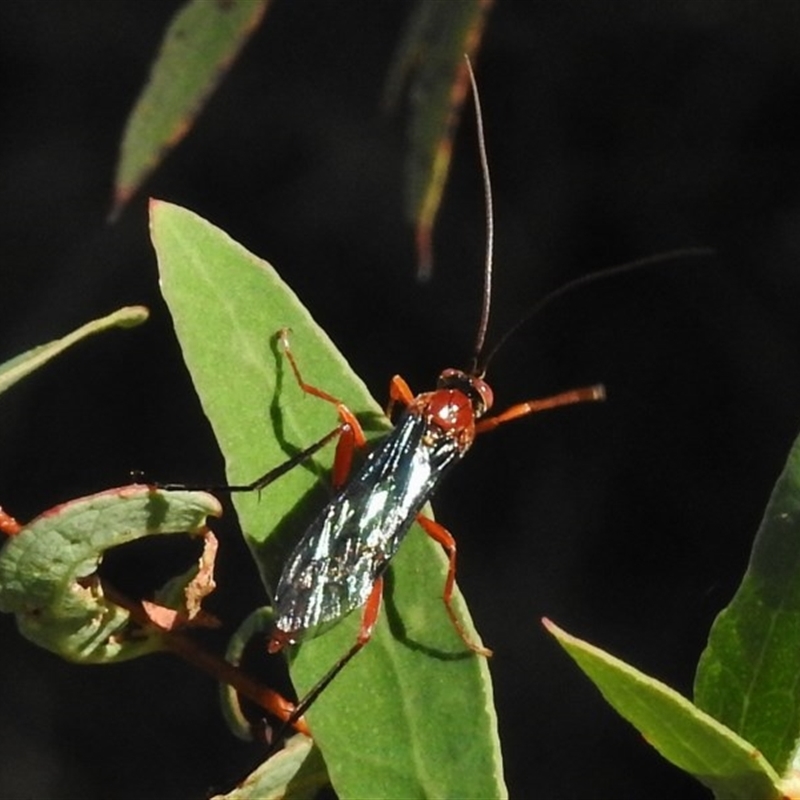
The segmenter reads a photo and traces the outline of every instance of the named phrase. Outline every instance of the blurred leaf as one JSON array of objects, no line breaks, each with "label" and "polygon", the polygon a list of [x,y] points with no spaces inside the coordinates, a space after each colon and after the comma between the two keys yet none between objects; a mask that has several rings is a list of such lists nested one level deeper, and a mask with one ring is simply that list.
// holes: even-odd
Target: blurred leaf
[{"label": "blurred leaf", "polygon": [[[446,570],[444,553],[415,526],[400,549],[386,577],[385,604],[372,641],[337,678],[307,715],[316,741],[323,753],[334,786],[341,797],[505,797],[490,678],[486,661],[467,652],[449,621],[440,599]],[[347,402],[372,434],[386,432],[387,423],[362,383],[271,266],[255,257],[219,230],[187,210],[162,202],[152,203],[150,228],[158,256],[162,287],[189,370],[225,457],[229,483],[246,483],[331,430],[338,423],[332,406],[302,393],[276,346],[274,333],[284,325],[292,328],[295,351],[305,379]],[[282,560],[329,495],[319,469],[331,467],[332,447],[313,464],[293,470],[261,493],[233,496],[242,528],[268,587],[274,586]],[[358,610],[329,630],[299,645],[290,671],[301,696],[353,643],[360,619]],[[459,594],[455,606],[471,632],[466,609]]]},{"label": "blurred leaf", "polygon": [[699,709],[672,689],[601,650],[566,633],[548,620],[544,620],[546,627],[599,689],[609,704],[640,731],[646,740],[671,762],[696,778],[712,790],[718,800],[778,800],[784,797],[779,777],[761,753],[751,744]]},{"label": "blurred leaf", "polygon": [[0,393],[6,391],[9,387],[41,366],[51,359],[82,339],[99,332],[115,327],[132,327],[146,321],[149,311],[141,306],[131,306],[122,308],[107,316],[87,323],[63,338],[36,347],[0,365]]},{"label": "blurred leaf", "polygon": [[384,103],[388,109],[396,109],[404,85],[413,73],[409,89],[410,122],[408,128],[409,147],[406,162],[406,212],[410,222],[415,225],[419,280],[428,280],[432,270],[432,233],[449,171],[453,142],[469,83],[464,54],[474,61],[493,0],[460,0],[456,3],[437,0],[419,0],[411,15],[407,28],[392,64],[385,88]]},{"label": "blurred leaf", "polygon": [[785,467],[775,486],[754,543],[749,565],[738,591],[728,607],[720,614],[712,627],[708,644],[699,662],[695,683],[695,703],[755,744],[780,773],[789,770],[797,756],[797,745],[800,738],[800,615],[800,442],[799,438],[794,444]]},{"label": "blurred leaf", "polygon": [[319,752],[308,737],[298,734],[287,741],[286,746],[274,756],[262,764],[232,791],[224,795],[216,795],[210,800],[298,800],[314,798],[321,783],[327,783],[327,774]]},{"label": "blurred leaf", "polygon": [[126,638],[130,613],[106,598],[96,573],[104,552],[110,548],[147,536],[180,533],[196,534],[204,530],[206,516],[219,516],[222,508],[213,496],[198,492],[164,492],[142,485],[130,485],[70,501],[45,512],[7,540],[0,551],[0,611],[15,613],[20,633],[34,643],[71,661],[86,663],[105,663],[133,658],[159,648],[159,636]]},{"label": "blurred leaf", "polygon": [[111,218],[115,217],[148,176],[170,151],[188,132],[205,103],[234,61],[252,33],[262,20],[269,0],[190,0],[174,17],[167,30],[148,82],[138,99],[127,121],[117,169]]}]

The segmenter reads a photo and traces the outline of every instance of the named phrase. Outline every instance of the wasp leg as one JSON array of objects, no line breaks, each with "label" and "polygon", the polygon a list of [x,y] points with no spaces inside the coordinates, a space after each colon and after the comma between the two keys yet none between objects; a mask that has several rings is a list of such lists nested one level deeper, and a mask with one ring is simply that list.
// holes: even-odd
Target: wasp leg
[{"label": "wasp leg", "polygon": [[[323,447],[335,438],[340,438],[344,434],[347,425],[342,423],[319,440],[272,469],[248,484],[211,486],[207,484],[203,485],[193,485],[173,483],[168,484],[156,483],[152,484],[155,488],[171,491],[181,490],[186,491],[231,492],[248,492],[261,490],[295,467],[311,458]],[[2,524],[2,517],[0,517],[0,527]]]},{"label": "wasp leg", "polygon": [[364,607],[361,623],[356,641],[347,653],[345,653],[298,703],[285,725],[294,725],[296,721],[304,715],[308,709],[348,663],[370,640],[380,612],[383,588],[383,577],[378,577],[373,585],[369,596]]},{"label": "wasp leg", "polygon": [[443,593],[443,599],[447,613],[454,627],[466,646],[478,654],[488,657],[492,656],[492,651],[480,644],[473,641],[464,629],[453,608],[451,602],[455,582],[456,564],[456,542],[452,535],[445,527],[433,520],[420,514],[417,516],[417,520],[423,529],[432,539],[440,544],[446,550],[449,561],[448,570]]},{"label": "wasp leg", "polygon": [[415,396],[405,380],[399,375],[394,375],[390,381],[389,396],[385,412],[386,416],[390,418],[396,404],[400,403],[404,406],[408,406],[413,400]]},{"label": "wasp leg", "polygon": [[291,350],[289,338],[290,332],[289,328],[283,328],[278,333],[279,340],[282,348],[300,388],[306,393],[330,403],[335,406],[342,424],[339,429],[341,433],[337,445],[332,476],[332,482],[335,488],[340,488],[346,481],[350,472],[354,449],[366,446],[366,438],[362,428],[355,415],[342,401],[321,389],[305,382],[302,376],[295,358]]}]

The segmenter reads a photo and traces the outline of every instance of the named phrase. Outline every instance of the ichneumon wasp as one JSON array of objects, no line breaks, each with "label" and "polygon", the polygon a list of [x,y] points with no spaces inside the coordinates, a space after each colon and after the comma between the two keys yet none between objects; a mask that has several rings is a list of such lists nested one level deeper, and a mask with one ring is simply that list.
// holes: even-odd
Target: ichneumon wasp
[{"label": "ichneumon wasp", "polygon": [[335,494],[304,533],[286,561],[272,597],[275,621],[267,647],[272,654],[298,641],[308,631],[361,608],[361,621],[356,640],[300,701],[291,718],[299,718],[343,668],[370,639],[380,611],[385,570],[415,521],[447,551],[448,567],[443,593],[445,609],[456,631],[469,649],[487,657],[491,651],[469,638],[452,606],[456,565],[456,543],[445,527],[422,514],[423,508],[446,475],[471,447],[476,435],[528,414],[564,405],[603,399],[605,390],[599,385],[584,387],[550,397],[516,404],[498,414],[492,414],[493,394],[483,377],[489,359],[482,360],[490,313],[493,241],[492,196],[478,93],[470,65],[466,62],[472,87],[478,125],[478,140],[486,204],[486,247],[482,309],[471,366],[467,369],[444,369],[435,390],[415,396],[401,376],[391,380],[387,416],[398,406],[404,406],[393,430],[373,449],[351,476],[354,451],[366,445],[366,437],[355,415],[337,398],[305,382],[289,344],[289,330],[279,332],[279,342],[301,390],[336,407],[341,424],[323,438],[250,485],[219,487],[232,492],[262,489],[337,437],[332,479]]},{"label": "ichneumon wasp", "polygon": [[[336,397],[305,382],[289,344],[289,330],[279,332],[279,342],[299,386],[306,393],[335,406],[341,423],[324,437],[251,484],[215,488],[232,492],[263,489],[295,466],[313,456],[320,448],[337,438],[332,478],[335,494],[299,540],[284,566],[272,599],[276,619],[267,648],[274,653],[298,641],[310,629],[337,620],[355,609],[362,609],[360,627],[354,643],[303,696],[288,722],[298,719],[346,665],[371,638],[380,608],[385,571],[415,520],[447,552],[449,563],[443,594],[446,610],[457,632],[471,650],[488,656],[489,651],[467,635],[451,605],[456,565],[456,544],[444,526],[422,516],[422,508],[444,477],[466,453],[476,436],[527,414],[564,405],[603,399],[604,389],[597,384],[545,398],[517,404],[498,414],[492,414],[493,396],[484,378],[488,362],[516,328],[512,328],[485,358],[483,353],[490,311],[493,238],[492,199],[478,95],[470,69],[478,123],[478,139],[486,201],[487,234],[483,304],[472,362],[467,370],[448,369],[441,373],[436,390],[416,396],[399,376],[391,381],[388,413],[400,404],[405,407],[394,428],[367,456],[362,465],[350,476],[354,452],[367,441],[356,416]],[[523,322],[557,297],[581,285],[662,261],[675,253],[647,259],[578,278],[545,297]],[[704,252],[687,250],[684,255]]]}]

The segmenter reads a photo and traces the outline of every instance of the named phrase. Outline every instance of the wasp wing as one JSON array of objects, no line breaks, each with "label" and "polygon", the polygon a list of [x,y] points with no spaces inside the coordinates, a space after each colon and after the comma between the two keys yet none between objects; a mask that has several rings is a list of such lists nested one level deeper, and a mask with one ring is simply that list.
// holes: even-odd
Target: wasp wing
[{"label": "wasp wing", "polygon": [[454,439],[413,411],[407,411],[390,434],[369,454],[362,467],[332,499],[307,530],[286,563],[275,592],[276,628],[286,633],[298,635],[316,625],[337,619],[365,603],[376,579],[384,570],[420,511],[448,469],[459,460],[463,452]]}]

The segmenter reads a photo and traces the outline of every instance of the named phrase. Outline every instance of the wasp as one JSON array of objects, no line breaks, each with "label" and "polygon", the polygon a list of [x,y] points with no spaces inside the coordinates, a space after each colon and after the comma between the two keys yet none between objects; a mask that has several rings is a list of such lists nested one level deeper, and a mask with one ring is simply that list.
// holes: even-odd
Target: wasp
[{"label": "wasp", "polygon": [[299,718],[349,661],[369,642],[380,611],[384,573],[415,521],[448,553],[448,568],[443,593],[445,610],[466,647],[485,657],[492,651],[470,638],[451,605],[456,573],[456,543],[450,531],[421,511],[447,475],[471,448],[476,436],[511,421],[549,408],[604,399],[606,393],[600,384],[574,389],[547,398],[524,401],[493,415],[493,392],[484,377],[488,360],[481,361],[488,325],[491,295],[493,236],[492,195],[479,97],[472,67],[465,61],[474,97],[486,208],[487,235],[482,312],[470,369],[444,369],[433,391],[415,395],[399,374],[391,379],[387,417],[398,406],[404,407],[392,431],[368,454],[359,469],[350,475],[354,451],[368,444],[360,423],[345,404],[321,389],[305,382],[290,346],[290,331],[284,328],[277,336],[301,390],[336,406],[340,421],[338,429],[248,486],[224,487],[233,491],[261,489],[338,435],[332,478],[335,494],[299,539],[284,566],[273,596],[274,624],[267,647],[271,654],[297,642],[309,630],[339,619],[358,608],[363,609],[356,641],[297,705],[291,720]]}]

